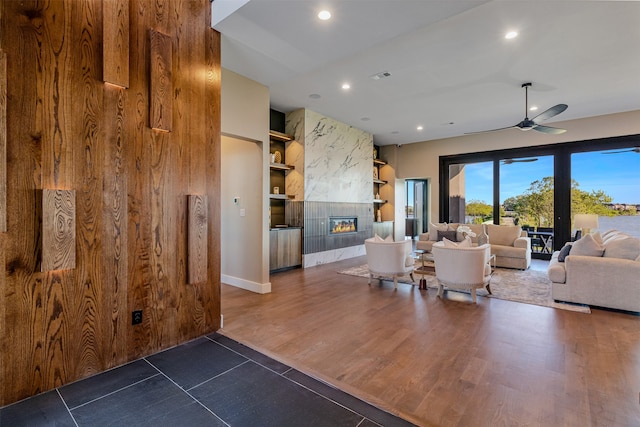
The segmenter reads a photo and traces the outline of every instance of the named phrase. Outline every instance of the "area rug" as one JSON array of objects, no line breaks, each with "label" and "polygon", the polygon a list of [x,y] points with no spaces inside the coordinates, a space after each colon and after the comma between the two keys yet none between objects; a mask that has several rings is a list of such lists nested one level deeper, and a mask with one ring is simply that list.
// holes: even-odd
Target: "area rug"
[{"label": "area rug", "polygon": [[[584,305],[554,302],[551,296],[551,283],[545,271],[529,270],[524,271],[511,269],[496,268],[493,274],[490,286],[492,294],[488,294],[485,289],[477,289],[477,295],[485,297],[494,298],[567,310],[585,313],[591,313],[590,308]],[[362,265],[337,272],[342,274],[368,278],[369,274],[367,263]],[[398,278],[399,283],[417,284],[421,276],[414,273],[415,282],[411,282],[409,275]],[[428,279],[428,288],[437,288],[437,282],[433,273],[424,277]],[[394,280],[390,277],[383,277],[384,280]]]}]

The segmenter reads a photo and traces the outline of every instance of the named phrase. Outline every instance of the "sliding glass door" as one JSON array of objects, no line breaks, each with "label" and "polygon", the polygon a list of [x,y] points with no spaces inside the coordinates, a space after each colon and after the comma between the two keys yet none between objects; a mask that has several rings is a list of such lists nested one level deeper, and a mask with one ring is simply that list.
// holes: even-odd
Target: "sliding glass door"
[{"label": "sliding glass door", "polygon": [[627,233],[636,237],[640,237],[640,148],[635,146],[630,148],[577,153],[571,156],[572,183],[571,204],[572,229],[574,234],[579,231],[575,219],[575,214],[587,214],[594,215],[597,220],[596,229],[603,230],[616,229]]},{"label": "sliding glass door", "polygon": [[[577,213],[598,215],[600,230],[617,229],[635,236],[640,235],[640,135],[619,137],[445,156],[440,157],[440,195],[439,200],[440,222],[492,222],[496,224],[518,224],[527,229],[532,239],[534,257],[548,259],[553,251],[576,237],[574,219]],[[485,208],[489,204],[493,214],[486,217],[479,207]]]},{"label": "sliding glass door", "polygon": [[554,221],[554,156],[536,156],[534,157],[508,158],[501,160],[499,173],[500,179],[500,224],[512,225],[516,224],[527,230],[532,242],[532,252],[542,254],[552,254],[554,247],[553,243]]},{"label": "sliding glass door", "polygon": [[481,223],[493,220],[493,162],[480,162],[476,163],[461,163],[449,165],[449,223]]}]

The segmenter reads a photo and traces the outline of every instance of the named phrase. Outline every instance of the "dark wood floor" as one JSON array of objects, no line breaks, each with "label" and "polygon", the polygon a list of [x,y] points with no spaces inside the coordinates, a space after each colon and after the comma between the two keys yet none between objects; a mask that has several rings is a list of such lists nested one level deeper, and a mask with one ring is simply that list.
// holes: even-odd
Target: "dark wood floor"
[{"label": "dark wood floor", "polygon": [[222,291],[224,326],[221,333],[419,425],[454,426],[636,426],[640,425],[640,317],[624,313],[593,309],[591,315],[482,297],[473,305],[468,294],[447,293],[445,299],[437,298],[435,290],[424,291],[402,283],[395,292],[391,281],[367,285],[367,279],[339,274],[338,270],[365,263],[361,257],[326,265],[272,274],[272,294],[261,295],[224,285]]}]

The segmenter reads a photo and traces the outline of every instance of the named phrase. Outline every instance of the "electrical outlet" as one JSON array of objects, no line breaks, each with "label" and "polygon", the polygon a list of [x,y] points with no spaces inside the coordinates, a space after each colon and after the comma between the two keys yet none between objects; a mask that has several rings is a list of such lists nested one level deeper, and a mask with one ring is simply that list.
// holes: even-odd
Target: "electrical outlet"
[{"label": "electrical outlet", "polygon": [[142,322],[143,311],[141,310],[136,310],[132,311],[132,325],[135,325],[143,323]]}]

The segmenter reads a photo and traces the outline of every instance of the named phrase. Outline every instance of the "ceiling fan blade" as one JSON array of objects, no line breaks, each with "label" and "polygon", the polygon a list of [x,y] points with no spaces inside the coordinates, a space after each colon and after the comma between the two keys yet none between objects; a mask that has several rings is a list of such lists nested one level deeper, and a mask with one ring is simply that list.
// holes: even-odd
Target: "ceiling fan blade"
[{"label": "ceiling fan blade", "polygon": [[566,130],[564,129],[546,126],[538,125],[532,128],[535,130],[543,133],[552,134],[561,134],[566,132]]},{"label": "ceiling fan blade", "polygon": [[557,104],[536,116],[532,120],[536,125],[555,116],[565,111],[569,107],[565,104]]},{"label": "ceiling fan blade", "polygon": [[517,128],[519,127],[516,125],[514,126],[512,126],[501,128],[486,130],[473,132],[469,132],[465,133],[465,135],[469,135],[485,133],[504,130],[510,129]]},{"label": "ceiling fan blade", "polygon": [[509,164],[521,162],[533,162],[538,161],[538,158],[529,158],[525,159],[505,159],[502,161],[504,165],[505,164]]},{"label": "ceiling fan blade", "polygon": [[614,151],[600,153],[603,154],[614,154],[628,152],[640,153],[640,147],[635,147],[630,149],[624,150]]}]

